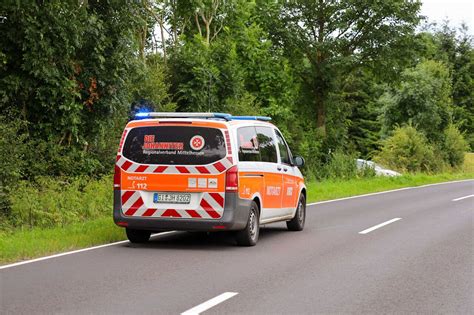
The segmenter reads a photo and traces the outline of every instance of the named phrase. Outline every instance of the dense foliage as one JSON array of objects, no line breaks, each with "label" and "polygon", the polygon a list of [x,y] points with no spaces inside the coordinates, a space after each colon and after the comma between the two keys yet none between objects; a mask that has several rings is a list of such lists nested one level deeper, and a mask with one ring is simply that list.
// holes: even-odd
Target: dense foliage
[{"label": "dense foliage", "polygon": [[393,169],[403,172],[421,172],[419,171],[430,172],[438,169],[437,168],[433,147],[428,142],[424,134],[418,131],[413,126],[410,125],[396,128],[393,135],[384,141],[381,150],[376,159],[379,162]]},{"label": "dense foliage", "polygon": [[305,157],[307,164],[304,171],[308,177],[326,178],[359,176],[352,161],[357,157],[370,158],[377,156],[389,166],[408,171],[431,171],[461,165],[464,151],[474,147],[474,54],[472,38],[466,28],[454,29],[447,22],[441,26],[427,24],[421,29],[420,2],[404,0],[378,1],[338,1],[196,0],[130,1],[125,5],[119,1],[44,1],[26,2],[7,0],[0,3],[0,186],[0,207],[5,214],[9,208],[8,195],[21,179],[39,183],[41,176],[101,176],[111,171],[120,131],[132,111],[144,107],[162,111],[212,111],[271,116],[286,136],[294,152]]}]

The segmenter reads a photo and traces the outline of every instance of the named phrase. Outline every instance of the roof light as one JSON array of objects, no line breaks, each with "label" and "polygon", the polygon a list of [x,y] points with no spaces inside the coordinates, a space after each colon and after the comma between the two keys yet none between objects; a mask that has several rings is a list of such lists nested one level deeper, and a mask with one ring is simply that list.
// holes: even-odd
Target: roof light
[{"label": "roof light", "polygon": [[140,113],[136,113],[135,116],[136,117],[142,117],[140,118],[144,117],[148,117],[150,113],[148,112],[138,112]]},{"label": "roof light", "polygon": [[232,116],[231,119],[234,120],[254,120],[267,121],[271,121],[271,117],[261,116]]},{"label": "roof light", "polygon": [[271,119],[270,117],[260,116],[233,116],[227,113],[207,113],[209,112],[201,113],[177,112],[140,112],[135,114],[135,118],[145,118],[143,117],[152,118],[214,118],[223,119],[228,121],[233,120],[251,120],[270,121]]}]

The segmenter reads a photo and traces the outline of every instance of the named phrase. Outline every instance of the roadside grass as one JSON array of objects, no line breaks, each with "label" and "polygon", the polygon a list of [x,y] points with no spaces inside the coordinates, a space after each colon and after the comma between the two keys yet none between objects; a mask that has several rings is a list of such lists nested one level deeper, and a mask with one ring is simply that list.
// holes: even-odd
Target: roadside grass
[{"label": "roadside grass", "polygon": [[463,164],[462,171],[463,173],[474,174],[474,153],[466,153],[465,155],[465,159]]},{"label": "roadside grass", "polygon": [[330,180],[319,182],[314,181],[307,183],[307,188],[308,202],[315,202],[334,199],[347,197],[364,194],[384,191],[408,187],[414,187],[429,184],[451,181],[469,179],[474,179],[474,172],[468,173],[450,173],[431,175],[421,174],[405,175],[394,177],[383,177],[365,178],[345,180],[344,181]]},{"label": "roadside grass", "polygon": [[45,228],[22,229],[11,233],[4,233],[0,234],[0,264],[28,259],[83,248],[109,243],[125,239],[124,231],[113,223],[112,216],[89,220],[83,223],[74,223],[63,227]]},{"label": "roadside grass", "polygon": [[[14,230],[0,230],[0,264],[24,260],[67,251],[124,240],[125,236],[124,229],[114,225],[111,212],[98,218],[89,218],[80,223],[73,223],[58,227],[43,228],[37,227],[30,229],[25,227]],[[412,187],[441,182],[468,179],[474,179],[474,153],[468,153],[463,167],[459,172],[431,175],[421,174],[405,175],[397,177],[379,177],[342,180],[327,180],[319,182],[312,181],[307,183],[308,193],[308,202],[314,202],[346,197],[407,187]],[[105,191],[112,185],[105,180],[106,189],[96,190],[96,192]],[[89,194],[86,198],[92,198]],[[103,207],[110,207],[104,204]]]}]

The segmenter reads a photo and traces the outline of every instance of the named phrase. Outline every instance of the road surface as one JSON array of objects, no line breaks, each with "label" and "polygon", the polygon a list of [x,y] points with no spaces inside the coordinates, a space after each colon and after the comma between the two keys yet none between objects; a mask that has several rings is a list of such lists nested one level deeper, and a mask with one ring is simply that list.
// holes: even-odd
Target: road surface
[{"label": "road surface", "polygon": [[0,269],[0,313],[5,314],[178,314],[182,313],[233,314],[396,313],[427,313],[474,314],[474,181],[464,181],[309,205],[305,230],[301,232],[288,232],[283,224],[268,225],[261,230],[259,243],[255,247],[245,248],[235,246],[231,237],[218,234],[206,235],[177,232],[155,236],[149,244],[135,245],[125,242],[116,245],[7,268]]}]

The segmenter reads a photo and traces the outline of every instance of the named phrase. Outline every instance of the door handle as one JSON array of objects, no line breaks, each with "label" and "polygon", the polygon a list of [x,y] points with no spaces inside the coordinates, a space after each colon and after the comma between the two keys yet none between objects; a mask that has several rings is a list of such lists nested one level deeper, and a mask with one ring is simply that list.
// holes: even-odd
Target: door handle
[{"label": "door handle", "polygon": [[288,171],[288,168],[286,168],[282,169],[286,172]]},{"label": "door handle", "polygon": [[279,172],[280,170],[281,172],[282,168],[278,166],[277,169]]}]

